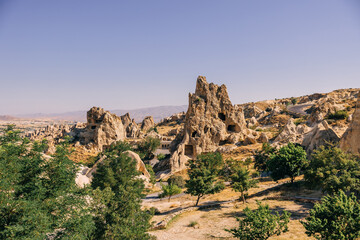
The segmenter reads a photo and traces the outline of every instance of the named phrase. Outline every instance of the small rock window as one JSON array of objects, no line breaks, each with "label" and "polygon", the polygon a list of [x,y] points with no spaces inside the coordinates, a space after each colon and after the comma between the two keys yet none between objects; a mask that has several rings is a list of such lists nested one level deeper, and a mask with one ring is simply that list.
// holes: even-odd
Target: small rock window
[{"label": "small rock window", "polygon": [[219,113],[218,116],[222,121],[225,121],[226,119],[226,117],[224,113]]},{"label": "small rock window", "polygon": [[228,125],[227,129],[229,133],[230,132],[235,132],[235,125]]},{"label": "small rock window", "polygon": [[185,145],[185,155],[189,156],[193,156],[194,150],[192,145]]},{"label": "small rock window", "polygon": [[210,129],[206,126],[204,129],[204,130],[205,135],[208,131]]},{"label": "small rock window", "polygon": [[194,138],[196,137],[197,133],[197,131],[194,131],[191,136]]},{"label": "small rock window", "polygon": [[91,129],[96,129],[96,126],[91,126]]}]

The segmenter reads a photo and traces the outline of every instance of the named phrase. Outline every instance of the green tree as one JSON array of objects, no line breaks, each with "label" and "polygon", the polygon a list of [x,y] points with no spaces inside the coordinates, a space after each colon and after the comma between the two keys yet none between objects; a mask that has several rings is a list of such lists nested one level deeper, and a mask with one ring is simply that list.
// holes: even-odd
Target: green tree
[{"label": "green tree", "polygon": [[172,184],[166,185],[161,184],[161,185],[163,192],[160,194],[159,195],[160,198],[168,197],[168,201],[170,201],[171,197],[177,194],[180,194],[181,192],[181,188],[180,188],[176,185]]},{"label": "green tree", "polygon": [[195,206],[197,206],[199,202],[200,198],[207,194],[214,194],[221,191],[225,187],[223,183],[216,180],[223,165],[223,161],[222,157],[220,153],[206,153],[197,156],[197,159],[193,159],[188,161],[189,168],[188,172],[189,178],[186,182],[187,191],[186,192],[194,196],[197,196],[197,200]]},{"label": "green tree", "polygon": [[268,143],[263,143],[262,148],[261,150],[256,152],[254,158],[254,165],[255,169],[261,172],[263,172],[267,171],[267,163],[270,159],[270,155],[274,153],[277,150]]},{"label": "green tree", "polygon": [[144,154],[144,158],[147,159],[152,159],[154,156],[154,152],[160,145],[160,139],[151,137],[146,137],[145,140],[144,140],[138,144],[138,151],[139,151]]},{"label": "green tree", "polygon": [[237,218],[237,220],[239,223],[239,227],[232,229],[226,229],[226,231],[232,233],[234,237],[243,240],[265,240],[275,235],[279,235],[284,232],[288,231],[288,226],[290,215],[286,210],[280,215],[277,211],[276,214],[272,214],[270,209],[268,205],[263,205],[258,201],[258,209],[252,210],[247,207],[244,210],[245,217],[243,219]]},{"label": "green tree", "polygon": [[89,239],[93,234],[95,227],[90,206],[86,200],[87,192],[78,188],[75,182],[77,167],[68,157],[70,153],[67,141],[64,141],[62,145],[57,146],[55,154],[45,159],[42,153],[47,147],[45,141],[31,143],[28,139],[20,137],[19,132],[14,130],[10,125],[0,136],[0,239],[45,239],[47,235],[51,235],[55,239]]},{"label": "green tree", "polygon": [[315,204],[314,208],[310,212],[310,216],[306,218],[306,221],[301,221],[306,230],[306,234],[320,240],[352,240],[360,237],[360,205],[357,198],[352,194],[351,196],[347,196],[341,189],[338,193],[332,196],[329,195],[324,197],[320,203]]},{"label": "green tree", "polygon": [[312,154],[309,164],[309,166],[305,173],[305,180],[313,187],[321,187],[324,192],[333,193],[340,191],[338,190],[348,191],[352,191],[358,193],[360,192],[360,165],[359,161],[356,156],[344,152],[340,149],[336,147],[332,147],[326,148],[322,146]]},{"label": "green tree", "polygon": [[250,188],[256,187],[256,185],[258,181],[254,179],[251,178],[249,170],[243,167],[239,167],[238,169],[234,170],[234,172],[231,176],[231,185],[234,190],[241,193],[241,197],[244,204],[245,204],[245,195]]},{"label": "green tree", "polygon": [[267,168],[271,173],[271,177],[276,181],[284,178],[287,176],[291,178],[291,183],[293,183],[296,176],[300,175],[301,171],[304,170],[308,163],[306,151],[300,146],[296,146],[294,143],[290,143],[287,145],[282,147],[277,151],[270,155],[270,159],[267,163]]},{"label": "green tree", "polygon": [[167,181],[167,182],[169,185],[172,184],[177,186],[181,188],[184,188],[185,186],[185,182],[182,176],[180,176],[172,175]]},{"label": "green tree", "polygon": [[150,226],[149,221],[151,216],[148,212],[141,210],[141,199],[143,196],[144,185],[143,180],[136,177],[141,174],[136,169],[136,162],[131,158],[121,152],[115,151],[103,153],[108,157],[98,167],[96,172],[93,177],[92,186],[99,195],[104,197],[96,200],[98,204],[95,207],[97,215],[95,216],[96,224],[96,239],[149,239],[149,235],[146,233]]},{"label": "green tree", "polygon": [[293,97],[291,99],[291,103],[294,105],[296,105],[297,101],[297,98]]},{"label": "green tree", "polygon": [[150,175],[150,182],[153,184],[157,183],[156,182],[156,178],[155,173],[152,166],[149,164],[145,164],[145,166]]}]

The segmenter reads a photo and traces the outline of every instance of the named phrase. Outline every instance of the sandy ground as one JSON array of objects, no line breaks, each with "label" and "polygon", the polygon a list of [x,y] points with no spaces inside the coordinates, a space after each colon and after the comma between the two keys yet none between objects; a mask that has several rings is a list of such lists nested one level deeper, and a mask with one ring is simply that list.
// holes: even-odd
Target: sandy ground
[{"label": "sandy ground", "polygon": [[[256,200],[269,205],[272,210],[281,212],[287,209],[291,214],[291,219],[289,225],[289,231],[278,236],[275,236],[269,239],[293,239],[297,240],[304,239],[315,239],[307,237],[305,230],[299,221],[306,217],[313,204],[287,200],[265,200],[270,197],[281,196],[299,196],[319,197],[319,192],[305,191],[302,189],[287,191],[286,187],[280,191],[270,192],[262,196],[250,198],[245,205],[241,202],[237,201],[223,204],[220,208],[216,208],[192,211],[181,214],[175,217],[168,225],[166,229],[153,231],[148,232],[152,235],[156,236],[158,240],[177,240],[182,239],[186,240],[199,239],[234,239],[231,234],[225,231],[225,229],[233,228],[238,226],[236,218],[242,215],[243,209],[247,206],[252,209],[257,208]],[[194,205],[195,197],[187,195],[169,201],[165,200],[151,203],[145,203],[146,207],[156,207],[164,214],[154,216],[151,221],[158,222],[165,218],[168,214],[175,212],[182,208]],[[239,198],[240,194],[232,191],[229,187],[222,192],[214,195],[208,196],[201,200],[201,204],[231,200],[235,200]],[[277,183],[270,181],[259,183],[259,188],[252,189],[249,194],[259,192],[278,185]],[[192,222],[196,223],[195,226],[189,226]]]}]

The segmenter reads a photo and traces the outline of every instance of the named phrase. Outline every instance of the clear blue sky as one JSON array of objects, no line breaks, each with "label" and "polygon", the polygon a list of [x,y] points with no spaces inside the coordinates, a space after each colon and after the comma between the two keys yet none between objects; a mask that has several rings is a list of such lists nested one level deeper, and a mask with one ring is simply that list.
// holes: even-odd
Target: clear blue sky
[{"label": "clear blue sky", "polygon": [[235,103],[296,96],[318,92],[325,92],[339,88],[360,87],[360,1],[356,0],[216,0],[130,0],[126,1],[114,0],[101,1],[97,0],[0,0],[0,114],[35,113],[44,113],[86,110],[94,105],[110,109],[129,109],[165,105],[182,105],[188,103],[188,92],[194,92],[197,75],[205,75],[209,82],[227,85],[231,100]]}]

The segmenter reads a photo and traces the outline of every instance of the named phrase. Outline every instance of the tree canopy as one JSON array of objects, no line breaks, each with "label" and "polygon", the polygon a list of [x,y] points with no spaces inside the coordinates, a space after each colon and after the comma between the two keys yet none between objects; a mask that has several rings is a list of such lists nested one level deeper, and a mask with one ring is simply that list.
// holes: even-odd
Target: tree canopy
[{"label": "tree canopy", "polygon": [[336,147],[326,147],[322,146],[312,154],[308,169],[307,170],[304,175],[306,180],[311,186],[316,187],[321,187],[324,192],[333,193],[338,192],[339,190],[356,192],[358,195],[360,191],[360,165],[359,160],[356,156],[344,152],[340,149]]},{"label": "tree canopy", "polygon": [[292,184],[296,176],[300,175],[301,171],[307,167],[308,163],[307,155],[305,150],[301,146],[297,146],[293,143],[289,143],[288,145],[282,147],[278,150],[270,154],[270,158],[267,162],[267,168],[270,172],[272,178],[276,181],[283,178],[287,177],[287,176],[291,178],[291,182]]},{"label": "tree canopy", "polygon": [[263,205],[258,201],[258,209],[252,210],[248,207],[244,209],[245,218],[236,218],[239,223],[239,227],[231,229],[230,230],[226,229],[226,231],[231,232],[233,235],[235,237],[242,240],[265,240],[275,235],[279,235],[284,232],[287,232],[288,230],[287,224],[289,223],[290,215],[286,210],[281,215],[277,211],[275,215],[270,210],[268,205]]},{"label": "tree canopy", "polygon": [[198,205],[200,198],[207,194],[214,194],[221,191],[225,187],[223,183],[217,180],[220,171],[223,165],[223,161],[222,157],[220,153],[206,153],[197,156],[197,159],[193,159],[188,161],[189,168],[188,172],[189,178],[186,182],[187,191],[186,192],[194,196],[197,196],[196,206]]},{"label": "tree canopy", "polygon": [[306,230],[306,234],[320,240],[352,240],[360,237],[360,205],[358,199],[354,195],[348,196],[342,191],[340,190],[337,194],[325,196],[320,203],[315,204],[314,208],[310,212],[310,216],[305,219],[307,220],[301,222]]}]

